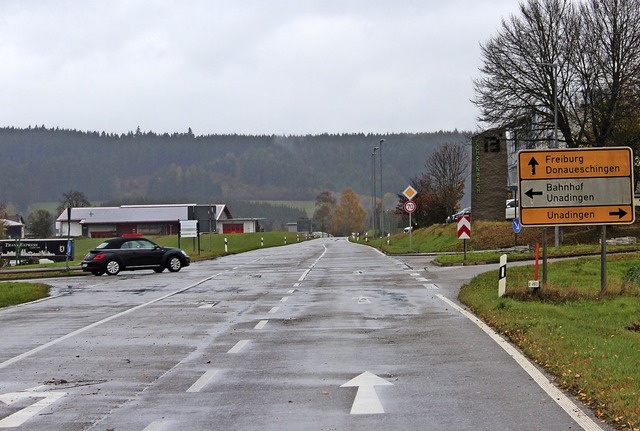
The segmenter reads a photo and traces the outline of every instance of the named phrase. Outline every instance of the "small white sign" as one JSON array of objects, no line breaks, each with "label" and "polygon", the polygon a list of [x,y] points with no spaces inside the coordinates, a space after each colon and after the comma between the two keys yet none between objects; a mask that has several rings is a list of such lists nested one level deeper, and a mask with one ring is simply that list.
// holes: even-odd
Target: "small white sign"
[{"label": "small white sign", "polygon": [[528,283],[528,287],[530,288],[534,288],[536,289],[540,287],[540,285],[539,280],[529,280]]},{"label": "small white sign", "polygon": [[180,220],[180,236],[183,238],[196,238],[198,235],[198,220]]}]

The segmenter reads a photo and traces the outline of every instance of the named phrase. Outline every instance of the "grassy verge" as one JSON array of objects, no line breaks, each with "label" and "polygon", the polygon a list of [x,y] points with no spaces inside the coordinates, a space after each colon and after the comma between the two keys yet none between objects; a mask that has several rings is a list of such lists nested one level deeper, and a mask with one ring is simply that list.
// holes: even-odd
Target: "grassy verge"
[{"label": "grassy verge", "polygon": [[530,267],[509,267],[507,297],[497,298],[497,273],[493,271],[477,277],[460,291],[460,300],[491,325],[517,345],[531,358],[554,376],[557,384],[573,393],[599,416],[620,429],[640,430],[640,369],[637,365],[640,354],[640,288],[637,284],[625,282],[625,276],[639,261],[640,253],[609,257],[607,264],[607,294],[600,297],[600,258],[578,258],[549,265],[548,285],[533,294],[527,289],[527,282],[534,270]]},{"label": "grassy verge", "polygon": [[0,282],[0,308],[15,305],[40,299],[47,297],[49,293],[49,285],[38,283],[14,282]]}]

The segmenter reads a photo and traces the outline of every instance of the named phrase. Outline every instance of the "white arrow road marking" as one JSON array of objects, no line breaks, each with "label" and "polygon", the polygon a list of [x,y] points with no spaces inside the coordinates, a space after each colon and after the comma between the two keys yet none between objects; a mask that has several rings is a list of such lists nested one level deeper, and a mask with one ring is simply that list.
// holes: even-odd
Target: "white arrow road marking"
[{"label": "white arrow road marking", "polygon": [[0,428],[15,428],[20,426],[25,422],[36,415],[44,409],[50,406],[61,398],[67,395],[67,392],[32,392],[27,391],[23,392],[17,392],[0,395],[0,401],[7,405],[11,405],[23,398],[44,398],[35,403],[1,420],[0,421]]},{"label": "white arrow road marking", "polygon": [[380,414],[385,413],[382,405],[376,392],[375,387],[384,385],[388,386],[393,384],[381,378],[367,371],[345,383],[340,387],[359,387],[352,406],[350,414]]}]

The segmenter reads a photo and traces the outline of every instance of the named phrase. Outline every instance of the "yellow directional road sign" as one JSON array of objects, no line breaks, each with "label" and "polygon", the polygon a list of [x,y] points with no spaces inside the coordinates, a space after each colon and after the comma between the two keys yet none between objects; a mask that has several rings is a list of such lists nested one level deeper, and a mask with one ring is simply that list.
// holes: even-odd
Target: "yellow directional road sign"
[{"label": "yellow directional road sign", "polygon": [[581,149],[525,150],[518,152],[519,190],[520,220],[523,225],[540,225],[620,224],[634,222],[635,216],[633,197],[633,158],[631,149],[627,147],[601,147]]}]

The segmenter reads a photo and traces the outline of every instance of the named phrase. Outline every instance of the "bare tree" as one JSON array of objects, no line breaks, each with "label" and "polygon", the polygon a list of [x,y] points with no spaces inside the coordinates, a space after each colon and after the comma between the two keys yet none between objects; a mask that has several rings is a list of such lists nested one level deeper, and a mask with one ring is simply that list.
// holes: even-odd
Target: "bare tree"
[{"label": "bare tree", "polygon": [[474,81],[476,95],[474,102],[480,109],[479,120],[491,126],[514,125],[526,118],[536,139],[552,139],[556,117],[559,136],[570,148],[582,145],[613,145],[612,138],[633,113],[638,111],[638,87],[640,52],[640,0],[590,0],[586,3],[575,3],[570,0],[529,0],[520,4],[520,14],[504,20],[498,33],[482,45],[483,65],[480,69],[482,77]]},{"label": "bare tree", "polygon": [[469,155],[462,144],[444,144],[441,148],[430,156],[425,163],[426,173],[431,180],[431,182],[435,199],[443,210],[445,215],[450,214],[456,210],[460,201],[464,195],[465,180],[469,166]]},{"label": "bare tree", "polygon": [[[500,31],[481,46],[483,65],[480,69],[483,77],[474,81],[476,96],[474,101],[480,109],[480,121],[500,126],[518,123],[524,118],[536,117],[538,121],[538,130],[541,136],[553,129],[556,87],[558,94],[566,93],[566,83],[571,80],[566,53],[572,53],[575,47],[570,44],[575,40],[559,39],[558,34],[570,35],[576,32],[575,28],[566,28],[567,23],[574,24],[575,9],[569,0],[531,0],[520,4],[520,16],[512,15],[509,20],[503,19]],[[561,103],[563,98],[558,97],[558,125],[565,140],[572,147],[572,137],[566,119],[566,108]]]},{"label": "bare tree", "polygon": [[57,209],[58,213],[60,213],[67,208],[82,207],[88,207],[91,205],[89,201],[86,196],[81,191],[71,190],[63,194],[63,197],[61,202]]},{"label": "bare tree", "polygon": [[640,102],[640,0],[592,0],[582,4],[580,9],[584,28],[581,41],[583,61],[576,61],[574,65],[579,72],[582,82],[581,90],[584,95],[585,141],[596,146],[620,145],[618,134],[620,127],[630,119],[637,122]]},{"label": "bare tree", "polygon": [[[425,162],[425,171],[422,175],[411,180],[411,185],[419,192],[415,198],[417,209],[412,215],[412,223],[421,226],[426,226],[443,222],[446,217],[459,209],[459,204],[464,195],[464,188],[469,166],[469,155],[463,144],[444,144],[439,150],[431,154]],[[400,201],[396,210],[401,213],[403,204],[406,199],[403,195],[399,195]]]}]

